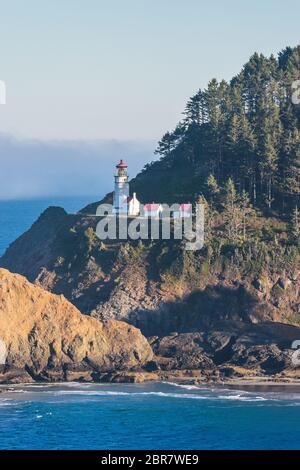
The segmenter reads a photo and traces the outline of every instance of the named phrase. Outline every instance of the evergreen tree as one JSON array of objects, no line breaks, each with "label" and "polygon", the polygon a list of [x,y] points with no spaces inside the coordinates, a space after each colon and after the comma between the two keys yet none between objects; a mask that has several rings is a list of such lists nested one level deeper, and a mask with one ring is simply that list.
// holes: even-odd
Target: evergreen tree
[{"label": "evergreen tree", "polygon": [[224,196],[224,200],[223,205],[224,211],[225,231],[228,239],[232,244],[238,241],[242,221],[241,217],[241,213],[238,195],[236,191],[235,186],[233,181],[230,177],[226,183],[225,187]]},{"label": "evergreen tree", "polygon": [[193,97],[191,97],[187,103],[186,108],[183,114],[186,116],[184,121],[186,125],[196,124],[198,126],[202,125],[207,119],[205,103],[205,98],[203,93],[200,89]]},{"label": "evergreen tree", "polygon": [[289,140],[288,147],[286,147],[287,152],[283,170],[282,186],[284,191],[289,197],[293,199],[294,202],[298,207],[300,195],[300,140],[298,136],[293,139]]},{"label": "evergreen tree", "polygon": [[213,204],[217,202],[217,198],[220,192],[220,189],[217,182],[216,178],[211,173],[207,179],[207,185],[209,198],[211,202]]},{"label": "evergreen tree", "polygon": [[255,212],[250,203],[249,196],[246,191],[243,190],[243,191],[240,198],[240,205],[242,220],[242,232],[243,240],[246,241],[247,237],[247,230],[249,222],[251,218],[255,213]]},{"label": "evergreen tree", "polygon": [[185,130],[184,125],[183,123],[179,123],[173,132],[166,132],[162,138],[158,143],[158,146],[154,153],[157,154],[161,155],[163,157],[169,157],[179,144],[183,138]]},{"label": "evergreen tree", "polygon": [[[234,183],[235,189],[240,193],[247,191],[252,205],[262,209],[283,210],[287,215],[299,203],[300,193],[299,145],[300,137],[300,107],[292,104],[292,82],[299,79],[300,61],[300,46],[293,48],[287,48],[279,54],[278,59],[260,54],[254,54],[239,73],[230,82],[211,80],[205,90],[200,90],[188,100],[183,119],[173,131],[165,134],[159,143],[156,153],[160,154],[165,162],[163,167],[169,171],[165,179],[159,178],[161,190],[171,195],[176,178],[171,178],[172,173],[181,172],[176,184],[176,194],[188,194],[189,198],[202,192],[207,196],[209,203],[220,204],[220,193],[219,186],[223,187],[230,177]],[[152,165],[148,170],[157,175],[157,165]]]},{"label": "evergreen tree", "polygon": [[155,154],[158,154],[165,157],[170,155],[172,151],[176,146],[176,142],[173,134],[169,132],[167,132],[158,143],[158,146],[156,150],[155,149]]},{"label": "evergreen tree", "polygon": [[273,186],[276,180],[276,176],[278,160],[278,156],[273,139],[268,130],[264,135],[262,146],[262,150],[260,154],[261,158],[260,165],[260,171],[262,186],[262,196],[264,196],[268,208],[270,209],[273,201]]}]

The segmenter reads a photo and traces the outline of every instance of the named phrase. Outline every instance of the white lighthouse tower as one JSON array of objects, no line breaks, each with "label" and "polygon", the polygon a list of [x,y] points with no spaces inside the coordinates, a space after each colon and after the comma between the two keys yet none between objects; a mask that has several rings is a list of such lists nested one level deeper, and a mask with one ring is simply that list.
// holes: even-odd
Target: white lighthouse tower
[{"label": "white lighthouse tower", "polygon": [[129,184],[128,180],[127,167],[126,163],[121,159],[119,163],[116,167],[117,170],[115,176],[115,183],[113,201],[113,206],[115,214],[127,214],[128,209],[129,189]]}]

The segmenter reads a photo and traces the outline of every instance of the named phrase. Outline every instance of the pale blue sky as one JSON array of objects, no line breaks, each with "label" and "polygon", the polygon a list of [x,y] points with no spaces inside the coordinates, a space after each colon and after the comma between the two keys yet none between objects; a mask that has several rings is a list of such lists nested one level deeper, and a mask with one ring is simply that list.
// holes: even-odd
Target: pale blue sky
[{"label": "pale blue sky", "polygon": [[0,78],[7,83],[7,104],[0,107],[0,131],[18,136],[42,139],[159,139],[164,131],[173,127],[178,121],[187,99],[199,86],[204,87],[212,77],[230,79],[242,66],[253,52],[276,53],[287,45],[295,46],[299,42],[300,0],[226,0],[105,0],[0,0],[0,55],[1,59]]}]

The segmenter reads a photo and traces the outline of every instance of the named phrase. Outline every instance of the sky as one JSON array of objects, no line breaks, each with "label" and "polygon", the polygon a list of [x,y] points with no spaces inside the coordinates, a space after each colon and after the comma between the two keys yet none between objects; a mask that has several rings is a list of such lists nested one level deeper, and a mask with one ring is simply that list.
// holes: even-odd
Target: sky
[{"label": "sky", "polygon": [[[53,141],[63,142],[60,148],[61,153],[68,140],[79,144],[98,141],[105,147],[107,141],[116,143],[116,159],[126,142],[136,143],[139,150],[141,163],[152,158],[153,148],[164,132],[173,128],[180,119],[187,99],[200,87],[204,87],[212,77],[229,79],[236,74],[255,51],[269,55],[289,46],[300,44],[299,29],[300,5],[299,0],[226,0],[108,0],[0,0],[1,27],[0,32],[0,79],[6,83],[6,105],[0,105],[0,131],[6,143],[8,135],[27,146],[34,140],[52,146]],[[0,153],[2,171],[10,157],[10,150],[6,146],[6,154]],[[105,161],[105,152],[98,158],[111,171],[113,158],[113,154]],[[30,155],[25,152],[29,169],[31,165]],[[60,157],[57,152],[53,152],[53,162]],[[11,145],[14,153],[16,143],[12,138]]]},{"label": "sky", "polygon": [[121,157],[125,158],[129,168],[129,176],[133,177],[152,157],[155,142],[149,141],[97,140],[79,141],[73,140],[57,141],[18,139],[5,135],[0,136],[0,200],[14,200],[56,197],[91,196],[91,201],[100,199],[107,193],[112,191],[113,187],[115,166]]}]

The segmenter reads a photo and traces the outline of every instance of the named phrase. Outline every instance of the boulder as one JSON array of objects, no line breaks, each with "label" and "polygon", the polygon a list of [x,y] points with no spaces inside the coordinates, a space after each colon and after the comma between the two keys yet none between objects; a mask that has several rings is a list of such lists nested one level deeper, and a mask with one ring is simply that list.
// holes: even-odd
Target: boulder
[{"label": "boulder", "polygon": [[292,366],[291,360],[289,352],[280,350],[276,344],[257,345],[248,347],[244,344],[238,342],[233,348],[234,353],[231,359],[231,363],[248,368],[255,368],[260,367],[264,372],[274,374],[272,373],[277,373],[289,368]]},{"label": "boulder", "polygon": [[203,339],[203,333],[199,332],[193,333],[175,334],[161,338],[152,344],[154,352],[157,356],[157,360],[161,369],[163,370],[182,369],[199,369],[203,370],[208,369],[213,369],[215,366],[212,360],[204,350]]},{"label": "boulder", "polygon": [[290,286],[291,284],[291,280],[286,277],[283,277],[279,278],[277,285],[278,284],[283,290],[287,290]]},{"label": "boulder", "polygon": [[[138,369],[151,360],[153,355],[150,345],[138,329],[125,323],[113,320],[109,320],[105,323],[82,314],[69,302],[62,296],[55,295],[33,285],[22,276],[11,273],[4,269],[0,269],[0,326],[1,360],[4,369],[0,375],[0,381],[4,381],[8,373],[12,376],[12,371],[24,371],[36,380],[66,380],[70,377],[78,376],[84,379],[89,376],[89,371],[103,372]],[[16,375],[20,378],[20,372]]]}]

